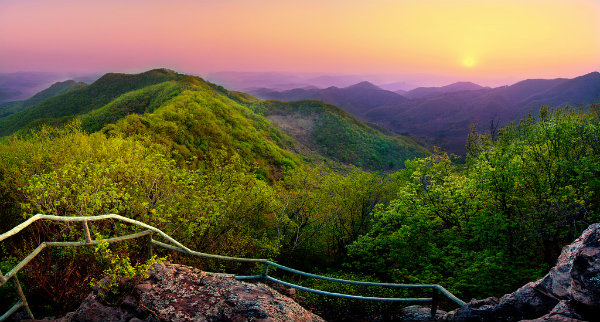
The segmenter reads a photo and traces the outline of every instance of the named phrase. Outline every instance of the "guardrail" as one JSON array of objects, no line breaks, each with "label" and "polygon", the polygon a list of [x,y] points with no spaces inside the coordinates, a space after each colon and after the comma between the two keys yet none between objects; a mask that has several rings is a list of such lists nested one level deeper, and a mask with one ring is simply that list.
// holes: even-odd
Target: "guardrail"
[{"label": "guardrail", "polygon": [[[20,285],[17,274],[20,270],[44,249],[49,246],[68,247],[94,245],[104,242],[113,243],[147,236],[150,256],[152,256],[152,245],[171,250],[195,256],[231,261],[259,263],[263,264],[262,273],[257,275],[243,276],[234,276],[238,280],[262,279],[301,290],[324,295],[348,299],[412,303],[431,303],[431,315],[435,316],[439,303],[439,292],[462,307],[465,303],[441,286],[436,284],[411,284],[377,283],[339,279],[305,272],[290,268],[265,259],[241,258],[203,253],[191,250],[157,228],[129,218],[114,214],[95,216],[84,216],[74,217],[37,214],[7,232],[0,235],[0,242],[16,234],[38,220],[49,220],[63,222],[82,222],[83,228],[84,240],[69,242],[42,242],[38,247],[22,260],[12,269],[4,275],[0,271],[0,287],[12,279],[19,297],[19,301],[0,317],[0,321],[3,321],[23,307],[31,319],[35,319]],[[395,288],[430,288],[433,295],[429,298],[392,298],[370,297],[329,292],[310,288],[282,281],[268,275],[269,266],[299,275],[328,281],[355,285],[388,287]],[[91,239],[88,222],[115,219],[147,229],[141,232],[117,237],[98,240]],[[171,245],[157,241],[151,237],[156,233],[172,244]]]}]

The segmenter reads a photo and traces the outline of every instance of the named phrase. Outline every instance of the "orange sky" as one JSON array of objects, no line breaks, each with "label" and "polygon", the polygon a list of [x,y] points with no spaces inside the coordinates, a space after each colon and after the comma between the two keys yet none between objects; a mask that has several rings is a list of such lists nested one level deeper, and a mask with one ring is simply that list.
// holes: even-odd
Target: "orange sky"
[{"label": "orange sky", "polygon": [[65,0],[0,0],[0,72],[27,71],[72,71],[77,72],[138,71],[155,67],[168,67],[183,72],[201,74],[218,71],[276,71],[341,73],[398,74],[416,73],[454,76],[461,79],[549,77],[571,77],[600,69],[600,1],[586,0],[451,0],[400,1],[396,0],[305,0],[301,1],[257,0],[169,0],[109,0],[97,1]]}]

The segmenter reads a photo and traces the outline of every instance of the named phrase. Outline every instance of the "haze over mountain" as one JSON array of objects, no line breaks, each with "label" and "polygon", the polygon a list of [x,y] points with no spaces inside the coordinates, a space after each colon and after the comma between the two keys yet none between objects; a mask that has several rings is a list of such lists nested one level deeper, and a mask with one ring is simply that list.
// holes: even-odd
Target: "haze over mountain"
[{"label": "haze over mountain", "polygon": [[363,121],[371,122],[405,135],[414,135],[453,153],[464,154],[467,134],[471,123],[478,123],[482,130],[486,130],[492,120],[501,126],[524,117],[530,112],[536,114],[541,106],[585,105],[600,99],[600,73],[594,72],[571,79],[529,79],[511,85],[494,88],[483,88],[476,84],[466,82],[435,88],[417,88],[402,95],[363,83],[343,88],[311,89],[296,89],[285,91],[275,91],[267,89],[259,89],[249,92],[259,98],[284,100],[315,99],[339,106]]},{"label": "haze over mountain", "polygon": [[384,83],[388,82],[387,86],[397,89],[408,89],[417,87],[406,83],[388,83],[392,79],[396,78],[389,75],[364,75],[316,73],[266,72],[217,72],[206,75],[206,79],[230,89],[244,91],[260,88],[267,88],[279,90],[286,90],[298,88],[314,87],[319,88],[327,88],[332,86],[339,87],[346,87],[367,80],[373,82]]},{"label": "haze over mountain", "polygon": [[0,103],[14,101],[23,100],[29,98],[36,93],[48,87],[52,84],[60,81],[73,80],[80,82],[90,83],[96,80],[99,76],[92,74],[63,73],[51,72],[16,72],[12,73],[0,73]]},{"label": "haze over mountain", "polygon": [[364,81],[353,85],[342,88],[332,86],[324,89],[312,88],[301,88],[284,91],[278,91],[265,88],[248,91],[249,93],[260,98],[288,101],[302,100],[309,99],[322,101],[342,108],[354,116],[358,117],[372,109],[380,106],[397,105],[407,101],[406,98],[396,93],[384,90],[368,82]]},{"label": "haze over mountain", "polygon": [[415,98],[420,98],[437,95],[445,93],[450,93],[454,92],[476,90],[485,88],[477,84],[470,82],[457,82],[452,84],[440,87],[419,87],[403,93],[398,93],[408,98],[414,99]]},{"label": "haze over mountain", "polygon": [[[391,91],[409,91],[421,87],[431,87],[443,84],[457,83],[457,86],[467,86],[461,82],[462,76],[420,73],[380,74],[359,73],[353,74],[318,72],[312,73],[290,72],[241,72],[229,71],[209,73],[203,76],[208,80],[233,90],[244,91],[255,90],[261,88],[267,88],[281,91],[299,88],[312,87],[323,88],[334,87],[347,87],[365,81],[372,83],[383,89]],[[487,85],[499,86],[518,81],[516,77],[484,78],[478,77],[477,81]]]},{"label": "haze over mountain", "polygon": [[87,86],[87,84],[80,82],[76,82],[73,80],[69,80],[67,81],[54,83],[53,85],[46,89],[34,95],[30,98],[26,100],[22,101],[14,101],[10,102],[0,103],[0,117],[4,117],[19,111],[30,106],[32,106],[42,102],[43,101],[54,96],[62,94],[70,90],[79,88]]}]

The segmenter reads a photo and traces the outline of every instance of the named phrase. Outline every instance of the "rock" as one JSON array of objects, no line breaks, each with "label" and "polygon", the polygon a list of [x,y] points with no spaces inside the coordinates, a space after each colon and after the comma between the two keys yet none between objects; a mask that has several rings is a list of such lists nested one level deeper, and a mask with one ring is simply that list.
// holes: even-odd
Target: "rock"
[{"label": "rock", "polygon": [[82,321],[121,321],[125,322],[148,321],[248,321],[325,321],[308,311],[295,302],[262,283],[251,283],[238,281],[231,275],[207,273],[188,266],[157,263],[148,270],[149,278],[141,281],[134,286],[132,294],[126,297],[118,307],[105,306],[95,293],[90,294],[69,319],[63,318],[59,321],[71,322]]},{"label": "rock", "polygon": [[410,322],[419,322],[434,321],[444,315],[446,312],[438,309],[436,314],[436,318],[432,320],[431,311],[431,307],[426,307],[418,305],[414,305],[403,308],[398,315],[392,318],[393,321]]},{"label": "rock", "polygon": [[575,310],[568,301],[564,300],[558,303],[549,313],[539,318],[532,320],[523,320],[520,322],[545,322],[549,321],[564,322],[580,322],[584,321],[581,315],[575,312]]},{"label": "rock", "polygon": [[597,229],[591,231],[583,236],[584,240],[574,259],[570,273],[571,279],[571,289],[570,296],[575,301],[591,310],[595,310],[600,312],[600,224]]},{"label": "rock", "polygon": [[445,320],[450,321],[518,321],[524,319],[529,319],[538,317],[549,311],[556,305],[558,301],[543,295],[533,289],[533,283],[529,283],[513,293],[505,295],[499,300],[496,298],[489,298],[484,300],[472,301],[460,309],[445,316]]},{"label": "rock", "polygon": [[537,321],[571,321],[600,320],[600,224],[596,223],[590,226],[571,244],[563,248],[556,265],[541,279],[535,282],[528,283],[513,293],[505,295],[500,299],[492,298],[471,301],[459,309],[448,313],[440,319],[446,321]]},{"label": "rock", "polygon": [[103,305],[99,300],[97,294],[90,294],[83,302],[81,306],[77,309],[71,317],[70,321],[91,322],[126,322],[133,318],[134,314],[126,310],[124,310],[118,307],[112,307]]},{"label": "rock", "polygon": [[[572,296],[572,289],[573,275],[575,275],[576,287],[580,288],[581,283],[586,284],[585,281],[577,282],[583,271],[588,270],[587,266],[591,264],[581,258],[583,249],[594,250],[592,249],[600,250],[598,242],[598,234],[600,234],[600,222],[589,226],[573,243],[564,247],[558,259],[556,264],[545,277],[537,281],[535,287],[536,289],[556,298],[560,300],[569,300]],[[600,268],[591,268],[591,271],[600,272]],[[575,262],[576,257],[580,258]],[[576,267],[573,268],[574,262]],[[596,265],[600,264],[597,261]],[[598,259],[596,254],[596,260]]]}]

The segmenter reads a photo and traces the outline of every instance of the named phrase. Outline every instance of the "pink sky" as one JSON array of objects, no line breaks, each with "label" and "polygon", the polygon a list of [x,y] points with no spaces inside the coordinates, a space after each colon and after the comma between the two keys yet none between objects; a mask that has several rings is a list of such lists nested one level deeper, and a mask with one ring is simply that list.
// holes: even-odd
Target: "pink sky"
[{"label": "pink sky", "polygon": [[135,72],[157,67],[168,67],[185,73],[204,74],[219,71],[275,71],[396,75],[422,73],[467,80],[572,77],[600,69],[600,2],[591,0],[451,0],[407,1],[380,0],[366,1],[319,0],[289,1],[263,0],[250,1],[232,0],[127,0],[82,1],[78,0],[0,0],[0,72],[31,71],[94,72]]}]

